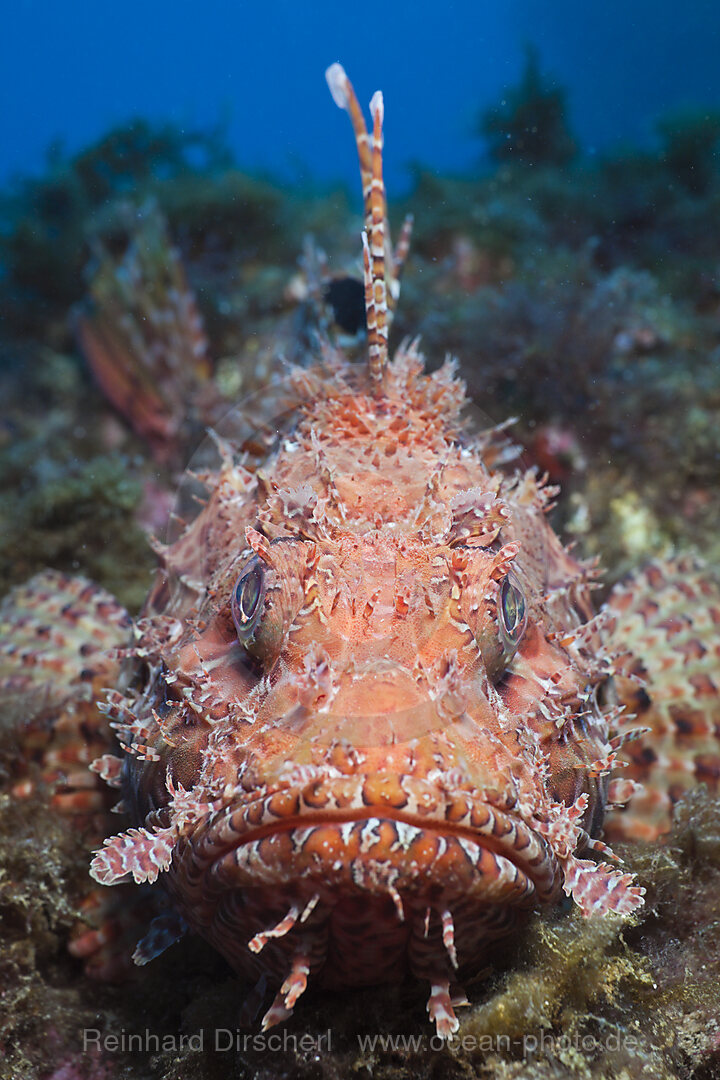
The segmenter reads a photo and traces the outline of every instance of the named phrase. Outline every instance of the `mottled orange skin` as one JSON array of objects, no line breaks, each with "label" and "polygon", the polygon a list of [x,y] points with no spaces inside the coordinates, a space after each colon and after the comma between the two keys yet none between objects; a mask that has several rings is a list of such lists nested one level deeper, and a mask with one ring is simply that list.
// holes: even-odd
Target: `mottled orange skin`
[{"label": "mottled orange skin", "polygon": [[[185,919],[248,977],[270,971],[279,982],[298,967],[327,985],[361,984],[413,973],[438,987],[481,966],[490,942],[511,930],[519,914],[573,891],[584,910],[633,910],[641,901],[640,889],[611,867],[580,858],[604,814],[611,720],[595,702],[594,687],[608,675],[589,617],[588,570],[563,549],[544,517],[548,497],[534,474],[488,468],[498,451],[492,433],[471,434],[462,427],[463,387],[448,366],[428,377],[413,346],[399,351],[378,392],[363,373],[334,356],[331,369],[297,372],[297,393],[309,399],[263,470],[250,475],[225,446],[219,469],[204,476],[208,502],[163,557],[163,567],[139,628],[140,667],[125,696],[110,701],[127,751],[124,791],[141,833],[108,841],[93,865],[98,881],[161,879]],[[249,566],[262,576],[264,593],[248,632],[233,619],[233,597]],[[508,632],[501,596],[509,587],[527,610],[514,634]],[[373,913],[371,940],[356,940],[357,905]],[[297,926],[250,947],[294,910]],[[281,1019],[288,1009],[286,992],[265,1020]]]}]

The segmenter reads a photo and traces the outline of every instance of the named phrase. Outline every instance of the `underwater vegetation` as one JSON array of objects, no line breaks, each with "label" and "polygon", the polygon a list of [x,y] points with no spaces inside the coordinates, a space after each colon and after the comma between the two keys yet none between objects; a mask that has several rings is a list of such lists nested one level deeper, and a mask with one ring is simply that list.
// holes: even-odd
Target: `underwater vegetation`
[{"label": "underwater vegetation", "polygon": [[[519,85],[482,123],[496,169],[463,179],[420,174],[409,202],[417,217],[417,240],[405,278],[395,334],[421,330],[427,355],[457,354],[476,405],[496,422],[519,416],[511,434],[562,489],[553,522],[576,538],[583,555],[601,557],[608,584],[655,555],[690,546],[716,565],[720,556],[717,480],[720,450],[720,251],[706,223],[720,212],[720,177],[715,163],[719,119],[707,110],[663,119],[658,153],[630,151],[591,165],[582,158],[568,125],[562,91],[548,85],[532,52]],[[206,425],[236,397],[272,376],[275,351],[289,351],[303,317],[296,262],[308,224],[336,262],[352,266],[358,224],[344,195],[318,205],[240,173],[219,141],[137,122],[22,186],[4,206],[0,300],[5,311],[0,442],[0,569],[6,589],[46,566],[89,575],[136,612],[146,593],[153,561],[146,534],[161,532],[181,468]],[[11,739],[0,763],[0,913],[2,921],[0,1076],[45,1079],[268,1077],[661,1077],[706,1080],[720,1072],[720,808],[702,791],[684,799],[668,842],[622,850],[649,893],[637,924],[536,917],[509,969],[470,989],[473,1007],[463,1012],[458,1042],[429,1050],[420,999],[409,988],[315,996],[289,1032],[335,1030],[333,1048],[268,1054],[252,1045],[217,1055],[188,1048],[104,1055],[81,1052],[80,1030],[185,1032],[237,1027],[237,983],[224,964],[190,942],[157,961],[132,988],[90,985],[64,947],[84,891],[88,855],[79,838],[62,829],[41,791],[22,804],[10,796],[17,746]],[[107,370],[94,343],[83,338],[83,323],[136,359],[138,375],[165,371],[160,398],[143,392],[135,409],[97,388]],[[174,328],[191,322],[201,343],[175,383],[170,372]],[[361,1049],[355,1035],[414,1034],[417,1044]],[[193,398],[194,415],[181,408],[185,394]]]},{"label": "underwater vegetation", "polygon": [[320,234],[333,233],[338,220],[326,202],[316,202],[301,222],[295,212],[302,199],[288,206],[281,188],[269,181],[249,176],[235,165],[221,132],[193,132],[138,119],[115,129],[84,151],[67,158],[58,147],[49,154],[48,172],[43,176],[19,180],[0,200],[0,297],[3,307],[4,333],[7,337],[37,336],[39,311],[42,317],[45,338],[50,331],[54,344],[67,344],[67,311],[85,295],[84,273],[96,237],[122,234],[122,222],[118,222],[116,201],[131,195],[136,205],[155,197],[170,224],[172,236],[199,275],[199,289],[207,292],[208,310],[222,308],[224,297],[217,295],[219,278],[246,273],[248,264],[265,264],[278,256],[291,263],[308,228]]},{"label": "underwater vegetation", "polygon": [[153,560],[141,522],[147,507],[150,477],[143,474],[141,449],[112,415],[76,357],[57,353],[42,344],[3,347],[0,362],[0,390],[3,402],[0,441],[0,569],[4,590],[24,581],[41,567],[49,566],[72,573],[82,568],[96,580],[102,580],[131,606],[137,606],[145,595]]},{"label": "underwater vegetation", "polygon": [[716,162],[720,137],[720,111],[695,108],[691,110],[686,108],[666,115],[658,121],[658,132],[662,141],[663,161],[670,174],[692,194],[702,195],[708,192],[716,172]]},{"label": "underwater vegetation", "polygon": [[541,72],[538,51],[530,46],[526,53],[526,63],[520,82],[508,90],[506,99],[484,111],[479,119],[478,130],[487,142],[489,157],[498,164],[511,163],[522,167],[541,166],[565,166],[577,156],[578,146],[569,126],[564,91],[546,80]]},{"label": "underwater vegetation", "polygon": [[6,326],[31,329],[41,306],[46,321],[65,317],[69,305],[81,297],[84,264],[87,258],[86,231],[91,216],[102,209],[108,199],[129,190],[139,191],[144,185],[191,176],[198,161],[211,168],[226,162],[225,150],[214,135],[182,133],[169,126],[154,127],[141,119],[113,130],[95,144],[67,160],[58,146],[50,152],[48,173],[43,177],[19,181],[14,191],[3,198],[1,241],[5,286],[3,292]]},{"label": "underwater vegetation", "polygon": [[712,562],[717,558],[718,506],[714,497],[720,441],[717,424],[720,389],[717,317],[694,312],[691,304],[670,297],[651,273],[621,267],[604,274],[586,252],[573,257],[568,251],[548,256],[539,280],[535,275],[536,259],[521,265],[509,281],[448,293],[448,277],[464,274],[477,249],[466,249],[439,267],[423,264],[422,290],[437,295],[436,304],[416,303],[415,280],[410,274],[402,317],[410,327],[415,314],[425,339],[460,355],[475,355],[463,371],[476,403],[497,423],[510,414],[520,417],[513,433],[534,460],[564,487],[559,512],[570,531],[583,537],[586,552],[599,555],[614,576],[621,574],[650,551],[658,554],[679,546],[700,544]]}]

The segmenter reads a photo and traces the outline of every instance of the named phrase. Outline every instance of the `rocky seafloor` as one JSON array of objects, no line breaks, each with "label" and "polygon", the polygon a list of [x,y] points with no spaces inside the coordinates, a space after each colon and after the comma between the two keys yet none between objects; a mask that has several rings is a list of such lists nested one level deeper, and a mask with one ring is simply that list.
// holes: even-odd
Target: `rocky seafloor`
[{"label": "rocky seafloor", "polygon": [[[301,360],[307,349],[307,290],[296,261],[310,232],[340,280],[357,275],[360,217],[344,191],[290,195],[237,169],[218,140],[184,136],[137,122],[16,188],[2,201],[0,389],[0,576],[3,592],[47,566],[88,575],[137,612],[147,591],[154,562],[147,534],[162,535],[180,475],[209,421],[277,376],[284,358]],[[627,151],[592,163],[571,153],[564,132],[549,124],[542,146],[525,146],[508,115],[497,117],[515,139],[516,158],[500,153],[474,177],[450,178],[418,172],[408,204],[389,208],[393,223],[412,208],[417,226],[393,337],[419,332],[432,365],[455,353],[481,423],[517,418],[511,433],[526,455],[561,486],[553,523],[583,554],[600,558],[605,587],[654,556],[690,549],[717,566],[720,550],[720,238],[720,177],[712,155],[719,136],[706,113],[666,119],[655,151]],[[661,1077],[703,1080],[720,1075],[720,803],[701,790],[681,802],[674,830],[663,844],[628,846],[622,853],[649,893],[637,922],[590,922],[562,913],[536,917],[502,970],[488,971],[470,988],[457,1039],[442,1047],[432,1043],[420,991],[412,986],[328,995],[308,992],[276,1050],[240,1035],[240,1044],[213,1050],[215,1029],[235,1031],[246,990],[201,942],[181,943],[122,986],[92,983],[65,947],[87,879],[87,846],[50,808],[46,791],[21,800],[10,793],[23,743],[15,730],[0,755],[0,1076],[32,1080],[328,1077]],[[123,341],[154,348],[151,313],[167,300],[168,284],[156,267],[172,258],[182,265],[202,318],[204,356],[181,386],[204,403],[193,412],[166,395],[152,405],[172,430],[159,438],[146,416],[114,408],[97,385],[98,368],[82,326]],[[147,1031],[168,1042],[128,1049],[121,1036]],[[353,316],[335,296],[328,315],[346,324]],[[301,1041],[331,1031],[330,1046]],[[120,309],[124,302],[134,311],[131,326]],[[153,351],[159,372],[168,357]]]}]

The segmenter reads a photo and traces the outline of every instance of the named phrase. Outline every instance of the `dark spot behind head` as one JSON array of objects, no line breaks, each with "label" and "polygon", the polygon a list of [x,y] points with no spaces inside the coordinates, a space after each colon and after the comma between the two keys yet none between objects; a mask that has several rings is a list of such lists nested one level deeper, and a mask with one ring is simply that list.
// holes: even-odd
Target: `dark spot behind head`
[{"label": "dark spot behind head", "polygon": [[338,326],[347,333],[353,335],[366,328],[366,317],[363,282],[350,276],[331,280],[326,287],[324,294],[325,301],[332,307],[334,319]]}]

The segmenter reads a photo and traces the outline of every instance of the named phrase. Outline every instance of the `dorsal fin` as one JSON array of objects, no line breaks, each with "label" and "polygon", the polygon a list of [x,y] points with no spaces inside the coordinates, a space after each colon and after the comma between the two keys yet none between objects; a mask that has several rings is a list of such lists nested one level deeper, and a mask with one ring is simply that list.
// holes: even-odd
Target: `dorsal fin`
[{"label": "dorsal fin", "polygon": [[379,91],[374,94],[370,104],[373,126],[372,137],[368,132],[363,114],[353,87],[342,66],[336,62],[327,69],[326,77],[334,102],[349,114],[355,135],[363,188],[365,228],[363,234],[363,250],[369,367],[372,378],[379,382],[388,359],[388,333],[393,311],[398,299],[400,274],[408,252],[412,222],[411,216],[405,219],[396,251],[392,252],[387,224],[387,206],[382,167],[383,135],[383,98]]}]

